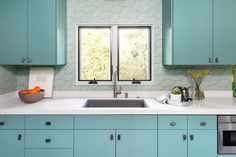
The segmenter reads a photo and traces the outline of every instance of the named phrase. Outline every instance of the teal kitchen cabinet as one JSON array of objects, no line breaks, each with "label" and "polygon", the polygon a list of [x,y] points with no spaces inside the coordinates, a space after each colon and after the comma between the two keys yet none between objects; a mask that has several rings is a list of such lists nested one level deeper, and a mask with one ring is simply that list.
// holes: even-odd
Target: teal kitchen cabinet
[{"label": "teal kitchen cabinet", "polygon": [[1,0],[0,3],[0,22],[1,20],[0,29],[0,64],[4,65],[8,65],[8,64],[12,65],[16,64],[18,65],[25,64],[21,62],[26,59],[25,58],[26,54],[27,56],[27,0]]},{"label": "teal kitchen cabinet", "polygon": [[168,65],[228,65],[236,63],[235,56],[236,58],[236,44],[235,46],[236,38],[236,31],[235,29],[236,25],[236,21],[232,20],[236,12],[236,2],[233,0],[164,0],[163,3],[163,65]]},{"label": "teal kitchen cabinet", "polygon": [[117,130],[116,133],[116,157],[157,157],[157,130]]},{"label": "teal kitchen cabinet", "polygon": [[66,59],[65,55],[66,47],[66,0],[28,0],[28,55],[27,62],[31,65],[60,65],[66,63],[65,59]]},{"label": "teal kitchen cabinet", "polygon": [[[159,127],[158,134],[158,157],[199,157],[199,152],[203,152],[200,157],[217,157],[217,132],[216,128],[217,124],[216,120],[216,116],[204,116],[198,115],[200,116],[159,116],[158,121],[158,129]],[[172,127],[168,127],[168,125],[171,126]]]},{"label": "teal kitchen cabinet", "polygon": [[97,157],[97,155],[105,157],[147,157],[145,156],[152,157],[157,157],[157,130],[75,130],[75,142],[74,151],[75,157]]},{"label": "teal kitchen cabinet", "polygon": [[188,116],[188,134],[189,138],[188,143],[188,157],[197,157],[200,155],[197,153],[201,152],[205,152],[202,154],[201,153],[201,157],[216,157],[217,155],[217,117],[215,116]]},{"label": "teal kitchen cabinet", "polygon": [[0,116],[0,156],[3,157],[24,157],[24,117],[22,116]]},{"label": "teal kitchen cabinet", "polygon": [[76,130],[75,133],[75,140],[74,151],[75,157],[97,157],[98,155],[102,157],[115,157],[115,131],[113,130]]},{"label": "teal kitchen cabinet", "polygon": [[95,157],[99,154],[100,156],[107,157],[157,157],[157,116],[136,116],[123,115],[121,116],[75,116],[75,138],[74,157]]},{"label": "teal kitchen cabinet", "polygon": [[214,0],[214,9],[213,7],[214,13],[214,17],[213,22],[214,20],[214,30],[213,28],[214,34],[213,38],[214,42],[214,55],[216,60],[218,64],[235,64],[236,62],[235,57],[236,59],[236,28],[236,22],[235,18],[236,12],[236,1],[234,0]]},{"label": "teal kitchen cabinet", "polygon": [[74,121],[74,117],[69,115],[39,115],[35,116],[34,115],[30,116],[25,116],[25,157],[73,157],[74,137],[74,125],[73,127]]},{"label": "teal kitchen cabinet", "polygon": [[71,149],[27,149],[25,152],[25,157],[73,157],[73,150]]},{"label": "teal kitchen cabinet", "polygon": [[186,65],[190,64],[195,65],[209,64],[208,58],[212,56],[212,0],[164,0],[163,3],[163,37],[164,45],[163,54],[163,64],[170,65]]},{"label": "teal kitchen cabinet", "polygon": [[187,157],[187,130],[158,130],[158,157]]},{"label": "teal kitchen cabinet", "polygon": [[202,153],[201,153],[201,157],[216,157],[217,155],[217,130],[189,130],[188,133],[189,137],[188,144],[188,157],[199,157],[199,152],[204,152]]},{"label": "teal kitchen cabinet", "polygon": [[158,157],[174,157],[172,156],[179,157],[187,157],[187,116],[179,116],[171,115],[169,116],[158,116]]},{"label": "teal kitchen cabinet", "polygon": [[1,65],[62,65],[66,64],[66,0],[25,0],[21,1],[13,0],[4,0],[0,2],[0,20],[3,21],[4,25],[0,27],[0,32],[3,36],[1,34],[0,41],[0,53],[1,57],[0,62]]},{"label": "teal kitchen cabinet", "polygon": [[24,157],[24,130],[0,130],[0,156],[3,157]]}]

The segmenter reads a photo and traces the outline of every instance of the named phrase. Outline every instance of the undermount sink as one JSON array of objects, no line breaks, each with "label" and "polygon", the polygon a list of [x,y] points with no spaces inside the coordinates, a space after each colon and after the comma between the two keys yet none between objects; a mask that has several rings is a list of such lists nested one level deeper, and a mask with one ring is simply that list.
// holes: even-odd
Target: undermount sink
[{"label": "undermount sink", "polygon": [[85,106],[83,107],[88,108],[143,108],[147,107],[144,102],[144,100],[121,100],[113,99],[111,100],[87,100],[87,102]]}]

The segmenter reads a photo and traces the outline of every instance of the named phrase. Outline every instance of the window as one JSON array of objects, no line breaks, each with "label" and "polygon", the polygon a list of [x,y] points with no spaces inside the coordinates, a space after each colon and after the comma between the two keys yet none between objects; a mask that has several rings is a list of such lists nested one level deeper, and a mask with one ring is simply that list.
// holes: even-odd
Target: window
[{"label": "window", "polygon": [[111,45],[110,47],[111,39],[111,30],[110,28],[106,28],[100,27],[101,28],[86,27],[82,27],[80,28],[79,29],[79,41],[80,39],[79,48],[79,61],[80,65],[79,70],[79,81],[84,81],[95,80],[93,79],[100,81],[111,80]]},{"label": "window", "polygon": [[151,50],[151,38],[150,40],[151,35],[150,28],[148,27],[120,27],[118,28],[119,34],[119,49],[118,53],[119,57],[118,60],[119,60],[118,64],[119,70],[118,80],[121,81],[132,81],[130,80],[150,81],[151,79],[151,64],[150,60]]},{"label": "window", "polygon": [[[141,84],[152,83],[153,79],[152,70],[152,25],[130,25],[98,25],[100,26],[92,25],[79,25],[78,28],[78,41],[77,74],[77,83],[86,85],[91,84],[112,84],[113,78],[117,79],[118,84]],[[113,77],[116,73],[118,77]]]}]

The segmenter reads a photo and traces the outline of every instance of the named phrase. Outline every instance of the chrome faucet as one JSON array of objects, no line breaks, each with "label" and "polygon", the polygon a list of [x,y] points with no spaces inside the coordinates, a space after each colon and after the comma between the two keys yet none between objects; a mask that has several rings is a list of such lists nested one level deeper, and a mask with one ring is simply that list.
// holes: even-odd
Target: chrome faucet
[{"label": "chrome faucet", "polygon": [[115,69],[115,72],[113,74],[114,83],[113,88],[113,98],[117,98],[117,95],[122,94],[121,89],[121,85],[119,90],[118,91],[117,86],[117,72]]}]

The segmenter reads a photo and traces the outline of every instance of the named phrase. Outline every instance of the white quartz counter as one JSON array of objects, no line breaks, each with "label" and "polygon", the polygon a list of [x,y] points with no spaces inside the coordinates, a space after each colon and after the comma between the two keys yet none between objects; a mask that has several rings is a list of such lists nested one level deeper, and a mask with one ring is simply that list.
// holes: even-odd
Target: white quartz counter
[{"label": "white quartz counter", "polygon": [[228,97],[213,97],[207,98],[203,101],[194,101],[192,105],[183,107],[172,106],[168,105],[161,104],[155,101],[155,99],[151,98],[144,99],[147,108],[86,108],[82,107],[86,104],[87,99],[75,98],[46,98],[41,101],[37,103],[31,104],[26,104],[21,101],[18,97],[16,93],[11,93],[0,96],[0,115],[18,115],[41,114],[218,114],[222,115],[227,114],[236,114],[236,99]]}]

